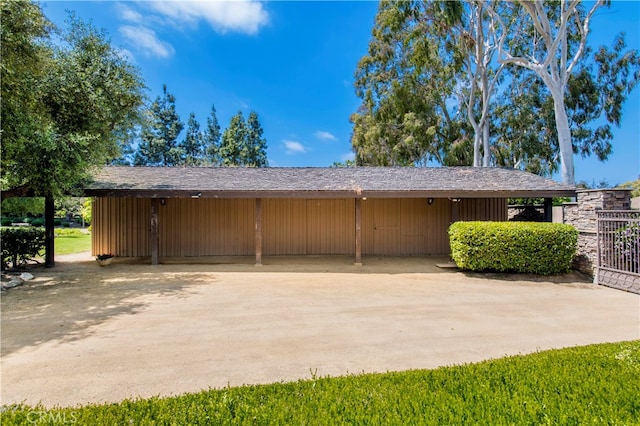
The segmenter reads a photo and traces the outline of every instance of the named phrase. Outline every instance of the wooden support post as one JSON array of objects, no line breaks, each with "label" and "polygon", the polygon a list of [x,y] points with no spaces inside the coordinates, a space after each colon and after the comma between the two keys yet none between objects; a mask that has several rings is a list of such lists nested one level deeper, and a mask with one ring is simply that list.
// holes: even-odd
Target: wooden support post
[{"label": "wooden support post", "polygon": [[356,198],[355,201],[355,266],[362,266],[362,258],[361,253],[362,249],[361,232],[361,205],[362,201],[361,198]]},{"label": "wooden support post", "polygon": [[553,205],[552,198],[545,198],[544,201],[544,214],[545,222],[552,222],[553,220]]},{"label": "wooden support post", "polygon": [[45,196],[45,267],[55,267],[55,257],[54,253],[55,249],[54,221],[55,215],[55,210],[54,199],[51,195]]},{"label": "wooden support post", "polygon": [[150,233],[151,255],[151,265],[159,265],[159,199],[155,198],[151,198],[151,214]]},{"label": "wooden support post", "polygon": [[255,201],[255,266],[262,266],[262,198],[256,198]]}]

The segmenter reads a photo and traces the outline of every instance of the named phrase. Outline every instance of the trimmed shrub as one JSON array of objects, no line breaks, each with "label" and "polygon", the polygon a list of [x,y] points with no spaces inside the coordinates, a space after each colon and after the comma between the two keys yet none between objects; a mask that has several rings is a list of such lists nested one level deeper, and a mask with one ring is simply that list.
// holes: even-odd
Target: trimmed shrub
[{"label": "trimmed shrub", "polygon": [[45,233],[43,229],[35,228],[4,228],[0,230],[0,235],[2,242],[2,265],[3,269],[9,266],[10,261],[14,269],[15,268],[35,258],[44,249],[45,243]]},{"label": "trimmed shrub", "polygon": [[574,227],[569,225],[553,223],[511,222],[455,222],[449,229],[451,253],[452,258],[459,268],[466,270],[529,273],[546,275],[562,273],[570,270],[576,250],[578,233]]},{"label": "trimmed shrub", "polygon": [[79,237],[85,235],[80,229],[66,228],[56,228],[54,231],[55,236],[58,237]]},{"label": "trimmed shrub", "polygon": [[39,227],[44,226],[44,219],[40,218],[36,218],[32,220],[31,223],[32,226]]},{"label": "trimmed shrub", "polygon": [[11,226],[14,221],[12,218],[4,217],[0,220],[0,225],[3,226]]}]

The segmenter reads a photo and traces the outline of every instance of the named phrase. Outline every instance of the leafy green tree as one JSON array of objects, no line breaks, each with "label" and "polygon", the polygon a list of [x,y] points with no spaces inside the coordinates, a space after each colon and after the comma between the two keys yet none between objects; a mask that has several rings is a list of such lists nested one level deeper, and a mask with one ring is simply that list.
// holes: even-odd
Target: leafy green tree
[{"label": "leafy green tree", "polygon": [[242,113],[240,110],[238,113],[231,118],[230,123],[223,133],[219,150],[220,164],[224,166],[239,166],[243,165],[243,155],[242,151],[245,144],[248,129]]},{"label": "leafy green tree", "polygon": [[[612,125],[619,125],[621,120],[621,109],[628,94],[637,83],[639,74],[639,57],[636,51],[626,52],[623,36],[618,36],[612,47],[601,47],[592,55],[588,48],[585,54],[585,62],[570,76],[564,100],[567,117],[572,134],[572,152],[584,157],[594,155],[601,161],[606,160],[612,151]],[[493,111],[495,140],[494,146],[497,165],[514,167],[549,176],[560,169],[560,152],[558,134],[556,130],[555,106],[553,98],[544,82],[533,73],[523,68],[511,66],[509,70],[511,84],[508,90],[504,92],[498,105]]]},{"label": "leafy green tree", "polygon": [[13,198],[8,198],[2,201],[1,208],[2,216],[4,217],[23,218],[29,216],[35,217],[44,215],[44,198],[40,197],[11,197]]},{"label": "leafy green tree", "polygon": [[245,141],[242,150],[242,163],[247,166],[254,167],[268,167],[268,163],[266,151],[267,146],[267,142],[263,135],[263,130],[259,121],[258,115],[255,111],[251,111],[247,120],[247,131]]},{"label": "leafy green tree", "polygon": [[84,201],[80,210],[80,214],[83,221],[83,226],[90,225],[92,220],[92,199],[90,198],[85,198]]},{"label": "leafy green tree", "polygon": [[[352,143],[358,164],[389,165],[417,165],[433,162],[448,165],[497,165],[515,167],[548,175],[560,169],[574,169],[562,163],[573,160],[573,153],[605,159],[611,153],[612,125],[619,125],[623,103],[640,78],[640,63],[637,51],[626,51],[623,37],[618,37],[612,48],[600,48],[594,55],[585,43],[592,13],[604,2],[595,3],[588,12],[577,2],[507,2],[495,1],[445,2],[433,0],[413,0],[404,2],[381,1],[376,17],[368,52],[360,61],[356,73],[356,92],[363,102],[351,119],[353,124]],[[541,73],[556,82],[562,81],[562,114],[571,132],[571,155],[567,155],[566,132],[558,131],[559,99]]]},{"label": "leafy green tree", "polygon": [[554,173],[558,170],[557,139],[553,130],[554,126],[553,102],[548,93],[543,83],[530,72],[521,72],[517,69],[510,69],[510,85],[499,97],[491,112],[493,118],[492,127],[492,150],[496,165],[503,167],[511,167],[550,177]]},{"label": "leafy green tree", "polygon": [[41,101],[47,72],[53,60],[53,53],[45,41],[53,27],[43,14],[39,6],[28,1],[13,1],[4,0],[0,1],[2,23],[0,27],[0,64],[1,78],[0,93],[2,104],[0,109],[2,128],[2,151],[0,172],[3,180],[3,190],[19,186],[28,189],[29,184],[26,173],[22,173],[20,163],[30,159],[32,163],[36,158],[30,155],[24,156],[34,139],[41,140],[45,139],[48,128],[52,125],[51,120]]},{"label": "leafy green tree", "polygon": [[37,4],[25,1],[2,1],[2,126],[2,141],[3,149],[1,173],[3,186],[10,191],[3,191],[3,197],[13,195],[32,195],[45,197],[46,247],[45,264],[53,267],[53,230],[54,198],[73,192],[79,182],[90,176],[94,168],[102,166],[118,156],[118,137],[139,119],[139,109],[142,105],[144,85],[137,69],[131,66],[119,51],[112,47],[106,34],[70,15],[67,29],[58,33],[55,42],[49,39],[52,28]]},{"label": "leafy green tree", "polygon": [[465,57],[461,48],[462,44],[453,37],[448,29],[458,24],[461,16],[460,3],[454,2],[420,1],[396,2],[385,1],[380,3],[367,54],[359,62],[356,74],[356,93],[363,101],[357,112],[349,118],[353,124],[352,143],[358,165],[408,165],[425,164],[432,161],[448,165],[471,164],[472,157],[465,147],[471,146],[470,127],[462,116],[461,108],[453,110],[448,106],[456,96],[457,82],[462,72]]},{"label": "leafy green tree", "polygon": [[198,166],[203,164],[204,158],[203,136],[200,130],[200,126],[195,117],[195,113],[191,113],[188,120],[186,134],[185,138],[179,147],[181,150],[183,157],[180,163],[187,166]]},{"label": "leafy green tree", "polygon": [[134,157],[134,165],[173,166],[180,164],[183,151],[178,145],[178,137],[184,126],[176,110],[175,102],[176,100],[174,95],[167,91],[167,86],[163,84],[163,92],[162,96],[158,96],[152,104],[147,112],[147,119],[141,131],[141,139]]},{"label": "leafy green tree", "polygon": [[[606,145],[611,138],[607,126],[600,127],[592,132],[582,126],[604,115],[609,123],[619,124],[621,109],[629,93],[637,84],[640,74],[640,59],[637,52],[623,53],[624,44],[620,37],[612,51],[603,47],[595,57],[599,67],[598,78],[584,65],[589,53],[587,40],[592,18],[596,10],[608,3],[603,0],[594,3],[585,11],[580,2],[563,0],[559,2],[542,2],[520,1],[510,6],[522,11],[516,23],[507,20],[487,2],[487,9],[495,19],[497,28],[501,33],[499,44],[500,62],[512,66],[521,67],[534,73],[540,78],[548,90],[553,102],[554,119],[562,181],[572,185],[575,181],[573,156],[582,143],[582,154],[589,155],[593,149],[600,159],[606,158],[611,148]],[[597,99],[599,91],[604,91],[608,97],[601,106],[592,107],[586,98]],[[580,120],[580,128],[571,127],[571,102],[575,114],[582,114],[585,120]]]},{"label": "leafy green tree", "polygon": [[207,125],[203,133],[204,157],[205,157],[204,162],[209,165],[220,165],[221,161],[219,155],[221,132],[220,126],[216,114],[215,106],[212,103],[210,115],[207,119]]}]

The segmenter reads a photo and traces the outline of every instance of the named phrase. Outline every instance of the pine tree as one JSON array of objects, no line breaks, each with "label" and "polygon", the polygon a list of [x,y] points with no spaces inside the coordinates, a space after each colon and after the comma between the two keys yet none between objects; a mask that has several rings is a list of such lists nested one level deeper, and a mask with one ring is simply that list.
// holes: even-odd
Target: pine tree
[{"label": "pine tree", "polygon": [[134,161],[134,165],[148,165],[171,166],[179,164],[183,153],[181,148],[177,144],[177,139],[184,126],[180,119],[175,107],[175,97],[167,91],[166,85],[163,85],[163,97],[158,96],[150,107],[148,121],[142,130],[141,139]]},{"label": "pine tree", "polygon": [[231,118],[229,125],[222,135],[222,139],[219,150],[220,164],[224,166],[239,166],[243,165],[242,149],[246,142],[247,132],[247,126],[243,116],[242,112],[239,112]]},{"label": "pine tree", "polygon": [[258,114],[254,111],[252,111],[249,116],[247,122],[247,133],[245,143],[242,150],[243,164],[252,167],[268,167],[268,163],[266,151],[267,146],[267,142],[265,138],[263,138],[263,131],[258,118]]},{"label": "pine tree", "polygon": [[195,114],[191,113],[188,120],[186,134],[185,138],[180,145],[181,152],[183,153],[181,164],[188,166],[198,166],[203,164],[204,147],[203,146],[203,136],[200,130],[200,126],[196,119]]},{"label": "pine tree", "polygon": [[215,106],[212,104],[210,116],[207,119],[207,125],[203,134],[204,156],[204,160],[205,164],[214,165],[221,165],[221,159],[219,155],[221,132],[219,123],[216,114]]}]

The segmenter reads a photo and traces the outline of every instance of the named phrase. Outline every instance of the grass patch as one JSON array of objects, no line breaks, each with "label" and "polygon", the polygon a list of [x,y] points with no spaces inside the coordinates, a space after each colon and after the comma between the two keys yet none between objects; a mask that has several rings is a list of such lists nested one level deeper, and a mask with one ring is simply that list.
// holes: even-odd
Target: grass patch
[{"label": "grass patch", "polygon": [[78,230],[74,229],[55,229],[55,255],[62,255],[91,251],[91,235],[89,234],[82,233]]},{"label": "grass patch", "polygon": [[47,419],[73,419],[75,424],[109,425],[118,424],[152,425],[187,424],[399,424],[592,424],[627,425],[640,423],[640,340],[630,342],[596,345],[543,352],[460,366],[382,374],[369,374],[332,378],[318,378],[290,383],[248,386],[207,391],[175,397],[126,400],[119,403],[49,410],[21,405],[3,407],[2,425],[25,424],[33,411]]}]

